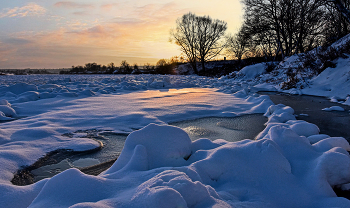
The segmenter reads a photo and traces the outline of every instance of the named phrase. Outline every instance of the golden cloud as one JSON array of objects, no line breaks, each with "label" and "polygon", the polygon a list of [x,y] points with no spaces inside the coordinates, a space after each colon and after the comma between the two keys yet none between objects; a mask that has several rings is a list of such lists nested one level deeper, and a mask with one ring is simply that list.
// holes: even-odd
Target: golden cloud
[{"label": "golden cloud", "polygon": [[[103,21],[92,21],[76,19],[70,19],[65,22],[61,22],[58,29],[49,31],[35,32],[24,31],[12,35],[18,39],[10,41],[22,41],[20,46],[11,44],[12,52],[3,53],[3,60],[9,59],[3,64],[14,66],[22,66],[26,65],[29,67],[40,66],[44,66],[48,68],[55,66],[67,66],[83,64],[89,62],[97,62],[103,64],[107,64],[112,61],[118,64],[121,57],[129,62],[134,63],[143,64],[147,62],[154,63],[161,58],[169,58],[172,56],[181,54],[176,45],[168,42],[170,28],[175,26],[175,20],[186,12],[173,4],[150,4],[145,6],[135,8],[130,11],[123,10],[128,13],[120,17],[111,18]],[[59,2],[58,6],[72,7],[80,5],[69,4],[66,2]],[[117,9],[116,5],[110,5],[103,8],[108,10],[108,8]]]},{"label": "golden cloud", "polygon": [[0,14],[0,18],[9,17],[17,17],[36,16],[40,16],[44,15],[47,11],[45,8],[35,3],[28,3],[28,4],[22,7],[18,7],[3,9],[2,13],[1,11]]},{"label": "golden cloud", "polygon": [[80,8],[87,9],[85,8],[91,9],[95,7],[91,4],[86,4],[78,3],[70,1],[60,1],[62,2],[58,2],[53,5],[56,7],[61,7],[71,9],[82,9]]}]

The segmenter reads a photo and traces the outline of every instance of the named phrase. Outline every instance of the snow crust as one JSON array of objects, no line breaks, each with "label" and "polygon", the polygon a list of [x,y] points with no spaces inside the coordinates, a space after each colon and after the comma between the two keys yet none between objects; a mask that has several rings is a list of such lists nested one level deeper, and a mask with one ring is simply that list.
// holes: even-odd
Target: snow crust
[{"label": "snow crust", "polygon": [[[293,109],[283,105],[274,105],[268,96],[259,96],[255,92],[265,87],[262,85],[255,87],[249,82],[234,82],[230,79],[214,79],[195,76],[165,76],[151,75],[129,76],[12,76],[7,79],[1,78],[0,95],[1,117],[11,121],[0,123],[0,207],[197,207],[350,207],[350,200],[336,196],[331,187],[350,183],[350,172],[349,143],[343,138],[320,135],[318,126],[295,118]],[[63,134],[89,129],[108,130],[116,132],[132,132],[126,140],[124,148],[120,156],[113,166],[98,176],[87,175],[74,168],[65,171],[49,179],[45,179],[31,185],[20,187],[12,185],[10,181],[17,170],[23,166],[31,164],[46,153],[59,149],[69,149],[81,151],[97,148],[100,144],[93,140],[75,135],[66,138]],[[211,116],[232,117],[252,113],[264,113],[269,118],[265,130],[260,133],[255,140],[245,140],[237,142],[228,142],[222,139],[213,141],[203,138],[192,142],[185,131],[167,124],[171,122]],[[272,90],[277,88],[273,86],[264,86]]]}]

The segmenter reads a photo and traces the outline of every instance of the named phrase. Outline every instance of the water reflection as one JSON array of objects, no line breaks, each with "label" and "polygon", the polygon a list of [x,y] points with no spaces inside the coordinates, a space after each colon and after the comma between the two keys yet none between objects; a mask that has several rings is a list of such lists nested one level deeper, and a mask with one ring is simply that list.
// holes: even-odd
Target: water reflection
[{"label": "water reflection", "polygon": [[[232,142],[248,139],[253,139],[265,128],[264,124],[267,120],[262,114],[254,114],[252,115],[247,115],[231,118],[204,118],[186,121],[171,123],[171,125],[177,126],[185,130],[193,141],[200,138],[207,138],[211,140],[222,139]],[[94,138],[103,143],[103,147],[100,151],[92,153],[84,153],[72,155],[66,158],[62,158],[58,164],[44,166],[31,171],[34,176],[34,182],[38,181],[44,178],[51,177],[67,169],[74,167],[81,168],[113,160],[119,156],[124,146],[127,135],[120,134],[116,134],[112,132],[103,132],[105,133],[91,132],[96,134]],[[89,135],[90,131],[81,131]],[[109,166],[105,166],[107,169]]]},{"label": "water reflection", "polygon": [[222,139],[232,142],[238,141],[246,139],[253,139],[265,128],[264,123],[267,123],[267,118],[260,114],[255,114],[251,115],[247,115],[231,118],[205,118],[197,119],[189,121],[183,121],[170,124],[181,128],[187,132],[192,140],[195,140],[201,138],[207,138],[211,140]]}]

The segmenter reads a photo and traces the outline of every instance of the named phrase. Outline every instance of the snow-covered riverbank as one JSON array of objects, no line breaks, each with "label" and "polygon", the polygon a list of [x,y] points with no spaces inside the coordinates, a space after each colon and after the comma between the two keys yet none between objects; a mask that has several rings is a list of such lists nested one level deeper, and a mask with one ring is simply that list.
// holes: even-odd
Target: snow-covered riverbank
[{"label": "snow-covered riverbank", "polygon": [[[216,84],[225,91],[230,91],[224,86],[229,85],[240,85],[250,91],[270,91],[281,92],[298,95],[310,95],[326,97],[333,101],[341,104],[350,105],[350,54],[347,48],[350,46],[350,33],[327,48],[317,48],[308,52],[287,57],[282,62],[266,63],[261,63],[248,66],[237,72],[233,72],[229,75],[221,77]],[[274,67],[269,72],[266,70],[271,63]],[[324,59],[331,56],[333,60]]]},{"label": "snow-covered riverbank", "polygon": [[[344,138],[332,138],[326,135],[319,135],[319,129],[315,125],[302,121],[295,120],[293,109],[279,105],[275,106],[267,96],[258,96],[246,83],[222,82],[223,79],[213,79],[195,76],[162,76],[152,75],[130,76],[100,76],[12,76],[8,79],[1,79],[0,94],[1,104],[2,120],[15,120],[0,124],[0,193],[0,203],[1,207],[132,207],[143,205],[147,207],[234,207],[238,206],[259,207],[350,207],[350,201],[336,196],[331,187],[350,182],[350,159],[346,150],[350,150],[349,145]],[[29,186],[17,187],[10,183],[14,172],[22,166],[29,165],[48,152],[58,149],[86,150],[96,148],[99,144],[78,134],[72,134],[72,138],[61,135],[87,129],[111,130],[115,132],[129,132],[142,127],[127,138],[124,148],[118,160],[109,170],[98,176],[88,176],[75,169],[70,169],[50,179],[45,179]],[[265,113],[270,118],[266,128],[259,136],[257,141],[247,140],[231,143],[224,140],[211,141],[207,139],[202,139],[192,142],[183,130],[166,124],[170,122],[211,116],[230,117],[253,113]]]}]

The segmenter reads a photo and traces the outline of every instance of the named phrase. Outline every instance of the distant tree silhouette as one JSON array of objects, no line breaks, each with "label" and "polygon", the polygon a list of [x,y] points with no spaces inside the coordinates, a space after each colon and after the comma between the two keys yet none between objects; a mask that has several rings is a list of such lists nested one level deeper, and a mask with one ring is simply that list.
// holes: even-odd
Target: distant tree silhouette
[{"label": "distant tree silhouette", "polygon": [[195,14],[189,13],[184,15],[181,18],[177,19],[176,23],[177,25],[175,30],[171,32],[171,41],[172,41],[176,42],[174,43],[180,46],[181,51],[185,54],[195,73],[198,74],[197,66],[196,61],[197,63],[197,57],[196,44],[197,40],[196,33],[197,23]]},{"label": "distant tree silhouette", "polygon": [[144,64],[143,70],[145,73],[149,73],[150,74],[154,73],[155,67],[150,64],[151,63],[148,63]]},{"label": "distant tree silhouette", "polygon": [[121,73],[128,74],[130,74],[132,71],[132,69],[129,63],[128,64],[126,60],[123,60],[120,65],[121,65],[120,67]]},{"label": "distant tree silhouette", "polygon": [[85,64],[85,69],[90,72],[94,72],[95,73],[101,70],[101,65],[98,65],[98,64],[94,62],[95,63],[89,63]]},{"label": "distant tree silhouette", "polygon": [[197,57],[201,62],[203,71],[205,71],[205,62],[210,60],[217,56],[221,52],[225,46],[225,42],[220,42],[221,38],[225,35],[225,31],[227,30],[227,23],[223,21],[215,19],[215,21],[208,16],[203,16],[201,17],[197,17],[198,30],[197,33],[198,42],[196,46],[198,53]]},{"label": "distant tree silhouette", "polygon": [[132,73],[135,74],[141,74],[141,72],[138,65],[136,63],[133,65],[133,69]]},{"label": "distant tree silhouette", "polygon": [[197,16],[193,13],[189,13],[184,15],[176,21],[176,26],[175,30],[171,30],[171,36],[170,40],[175,42],[180,47],[181,51],[185,54],[195,73],[198,73],[197,66],[198,59],[202,65],[202,69],[205,70],[205,66],[204,63],[218,55],[223,49],[225,44],[219,41],[224,35],[227,28],[227,23],[223,21],[215,19],[214,20],[208,16]]},{"label": "distant tree silhouette", "polygon": [[114,70],[115,68],[115,64],[112,62],[110,63],[106,66],[110,69]]},{"label": "distant tree silhouette", "polygon": [[233,36],[229,36],[227,42],[227,47],[226,45],[229,54],[233,54],[233,56],[240,62],[243,56],[248,57],[248,53],[250,52],[250,47],[252,44],[252,42],[250,36],[246,34],[244,30],[246,28],[242,27],[239,32],[235,35]]},{"label": "distant tree silhouette", "polygon": [[106,73],[111,74],[115,71],[115,67],[116,68],[114,63],[112,62],[107,65],[107,69]]}]

